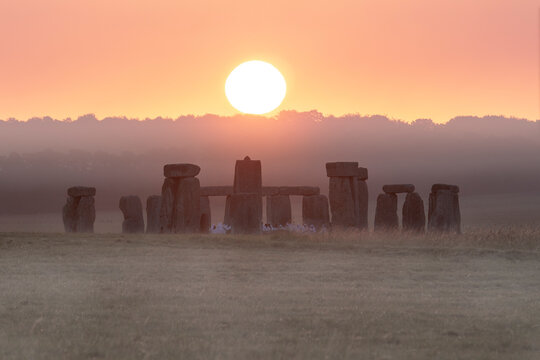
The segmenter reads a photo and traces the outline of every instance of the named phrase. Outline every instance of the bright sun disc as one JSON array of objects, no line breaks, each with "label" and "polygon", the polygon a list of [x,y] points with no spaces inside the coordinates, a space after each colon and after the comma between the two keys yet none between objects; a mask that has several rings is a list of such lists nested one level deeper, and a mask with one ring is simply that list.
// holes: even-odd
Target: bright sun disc
[{"label": "bright sun disc", "polygon": [[284,78],[277,68],[270,64],[262,61],[253,60],[241,64],[234,69],[228,77],[225,84],[225,91],[227,98],[233,107],[244,113],[253,114],[265,114],[275,109],[280,105],[284,98],[286,93],[286,83]]}]

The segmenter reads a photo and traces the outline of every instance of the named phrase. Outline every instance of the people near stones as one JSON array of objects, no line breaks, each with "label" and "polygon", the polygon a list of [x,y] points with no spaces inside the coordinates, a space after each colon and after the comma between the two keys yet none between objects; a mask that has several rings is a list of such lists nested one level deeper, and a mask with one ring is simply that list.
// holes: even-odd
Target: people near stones
[{"label": "people near stones", "polygon": [[461,218],[459,202],[459,187],[455,185],[441,184],[433,184],[429,198],[428,223],[428,230],[432,232],[442,232],[461,233]]},{"label": "people near stones", "polygon": [[310,195],[302,197],[302,220],[304,225],[314,226],[317,230],[330,227],[329,205],[328,198],[324,195]]},{"label": "people near stones", "polygon": [[200,171],[200,167],[193,164],[168,164],[164,166],[164,173],[165,179],[162,188],[160,218],[160,233],[175,233],[198,232],[200,228],[200,185],[199,181],[196,177]]},{"label": "people near stones", "polygon": [[95,187],[76,186],[68,189],[67,192],[68,195],[66,204],[63,208],[63,219],[64,227],[66,232],[90,233],[94,233],[95,211],[95,202],[94,197],[96,193]]},{"label": "people near stones", "polygon": [[132,196],[121,196],[119,203],[119,207],[122,212],[124,216],[124,220],[122,224],[122,233],[144,233],[145,228],[144,221],[142,206],[142,202],[138,196],[130,195]]},{"label": "people near stones", "polygon": [[277,194],[277,195],[266,196],[266,205],[267,223],[274,227],[286,226],[292,222],[292,211],[290,197],[289,195],[283,195]]},{"label": "people near stones", "polygon": [[160,233],[160,221],[161,199],[161,195],[152,195],[147,198],[146,207],[147,218],[146,233]]}]

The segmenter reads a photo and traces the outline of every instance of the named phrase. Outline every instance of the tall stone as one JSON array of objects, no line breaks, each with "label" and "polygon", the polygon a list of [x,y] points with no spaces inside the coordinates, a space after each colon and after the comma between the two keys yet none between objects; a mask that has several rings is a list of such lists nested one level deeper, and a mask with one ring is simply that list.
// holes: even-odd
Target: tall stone
[{"label": "tall stone", "polygon": [[200,186],[199,179],[192,177],[185,178],[181,178],[178,182],[173,215],[173,224],[175,233],[191,232],[198,232],[200,228]]},{"label": "tall stone", "polygon": [[76,216],[78,203],[80,199],[68,195],[66,203],[63,208],[63,220],[65,231],[69,233],[72,232],[76,232],[77,230],[76,223],[77,225],[77,220]]},{"label": "tall stone", "polygon": [[232,233],[240,234],[257,233],[261,232],[262,221],[259,211],[259,196],[255,193],[241,193],[239,194],[234,194],[230,196],[230,213],[231,229]]},{"label": "tall stone", "polygon": [[[233,232],[240,233],[251,231],[256,232],[260,232],[261,228],[262,212],[262,166],[260,160],[252,160],[247,156],[242,160],[236,160],[233,188],[233,193],[230,198],[230,203],[228,215]],[[253,214],[246,214],[247,209],[256,212]],[[248,215],[248,219],[237,218]],[[247,202],[242,206],[241,201]]]},{"label": "tall stone", "polygon": [[330,177],[329,184],[329,199],[332,218],[332,225],[336,227],[355,227],[357,224],[357,219],[356,202],[353,196],[354,196],[355,190],[357,186],[355,178],[349,177]]},{"label": "tall stone", "polygon": [[302,216],[304,225],[313,226],[318,229],[325,227],[329,227],[330,223],[329,210],[329,205],[328,198],[324,195],[312,195],[308,196],[304,196],[302,200]]},{"label": "tall stone", "polygon": [[76,212],[77,224],[76,223],[77,232],[84,233],[94,233],[95,211],[95,201],[93,196],[82,196],[79,201]]},{"label": "tall stone", "polygon": [[292,222],[292,213],[290,197],[287,195],[272,195],[266,197],[266,203],[267,223],[273,226],[284,226]]},{"label": "tall stone", "polygon": [[152,195],[147,198],[146,209],[147,216],[147,220],[146,233],[160,233],[160,222],[161,200],[161,196],[157,195]]},{"label": "tall stone", "polygon": [[368,230],[368,202],[369,204],[368,191],[367,182],[358,178],[357,182],[358,186],[358,197],[357,197],[359,213],[358,214],[358,227],[363,230]]},{"label": "tall stone", "polygon": [[143,216],[142,203],[139,197],[131,195],[133,196],[122,196],[119,202],[119,206],[124,216],[124,220],[122,224],[122,233],[144,233],[144,220]]},{"label": "tall stone", "polygon": [[164,181],[162,188],[161,202],[160,217],[160,233],[170,233],[174,232],[173,220],[175,201],[176,192],[178,185],[179,179],[167,178]]},{"label": "tall stone", "polygon": [[232,194],[227,196],[226,197],[225,208],[223,224],[226,225],[231,226],[231,198]]},{"label": "tall stone", "polygon": [[90,233],[94,231],[95,214],[94,197],[96,193],[96,189],[92,187],[76,186],[77,187],[72,187],[67,190],[68,197],[62,213],[64,226],[66,232],[85,232]]},{"label": "tall stone", "polygon": [[456,185],[435,184],[432,188],[429,198],[428,223],[428,230],[434,232],[446,232],[461,233],[461,218],[459,202],[459,189]]},{"label": "tall stone", "polygon": [[200,199],[200,229],[199,229],[201,233],[207,233],[210,231],[211,225],[211,210],[209,198],[208,196],[201,196]]},{"label": "tall stone", "polygon": [[389,194],[383,193],[378,196],[376,209],[374,229],[377,231],[380,230],[399,230],[399,222],[397,212],[397,196],[394,194]]},{"label": "tall stone", "polygon": [[424,232],[425,230],[426,219],[423,200],[417,192],[413,192],[407,194],[403,207],[402,212],[402,220],[403,230],[407,231]]}]

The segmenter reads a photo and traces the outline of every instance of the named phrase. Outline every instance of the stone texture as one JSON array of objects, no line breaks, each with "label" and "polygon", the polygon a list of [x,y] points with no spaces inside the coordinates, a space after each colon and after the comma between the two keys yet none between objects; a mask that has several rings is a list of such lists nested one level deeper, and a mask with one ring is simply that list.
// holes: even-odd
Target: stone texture
[{"label": "stone texture", "polygon": [[280,187],[278,186],[263,186],[262,189],[262,195],[264,196],[279,195],[280,193]]},{"label": "stone texture", "polygon": [[302,217],[304,225],[312,225],[319,229],[323,227],[329,227],[330,222],[329,211],[329,205],[328,198],[324,195],[313,195],[309,196],[304,196],[302,200]]},{"label": "stone texture", "polygon": [[232,233],[240,234],[247,233],[261,233],[261,216],[258,210],[260,205],[259,200],[259,195],[255,193],[241,193],[239,194],[234,194],[230,196],[230,223]]},{"label": "stone texture", "polygon": [[279,187],[279,195],[283,195],[304,196],[319,195],[320,193],[320,189],[319,187],[307,186],[283,186]]},{"label": "stone texture", "polygon": [[192,164],[168,164],[164,166],[164,176],[167,178],[175,178],[194,177],[198,175],[200,171],[200,167],[196,165]]},{"label": "stone texture", "polygon": [[357,198],[358,206],[358,227],[363,230],[368,230],[368,206],[369,202],[368,191],[368,187],[366,181],[359,179],[357,180],[358,190]]},{"label": "stone texture", "polygon": [[266,203],[267,223],[273,226],[284,226],[292,222],[292,213],[290,197],[287,195],[273,195],[266,198]]},{"label": "stone texture", "polygon": [[358,162],[330,162],[326,164],[326,171],[328,177],[357,177],[359,171]]},{"label": "stone texture", "polygon": [[144,220],[143,216],[142,203],[139,197],[131,195],[132,196],[121,196],[119,203],[119,207],[122,212],[124,216],[124,220],[122,224],[122,233],[144,233]]},{"label": "stone texture", "polygon": [[356,179],[351,177],[330,177],[329,186],[329,199],[332,218],[332,226],[339,227],[355,227],[357,224],[357,217],[358,211],[354,212],[357,207],[357,202],[353,197],[356,187],[357,189]]},{"label": "stone texture", "polygon": [[234,193],[255,193],[262,196],[262,175],[261,160],[250,160],[248,156],[246,160],[236,160],[234,182]]},{"label": "stone texture", "polygon": [[231,226],[231,195],[230,195],[226,197],[225,208],[225,210],[223,224],[230,226]]},{"label": "stone texture", "polygon": [[169,233],[174,232],[173,221],[173,212],[175,204],[175,198],[176,192],[178,185],[179,179],[167,178],[164,181],[162,188],[161,202],[160,219],[160,233]]},{"label": "stone texture", "polygon": [[211,218],[211,212],[210,201],[208,196],[200,196],[200,229],[199,227],[200,232],[204,233],[208,233],[210,231],[211,223],[212,225]]},{"label": "stone texture", "polygon": [[389,185],[384,185],[382,190],[386,193],[411,193],[415,191],[415,186],[412,184],[393,184]]},{"label": "stone texture", "polygon": [[461,219],[458,193],[449,189],[443,189],[430,193],[429,201],[428,220],[428,230],[434,232],[446,232],[461,233]]},{"label": "stone texture", "polygon": [[77,208],[80,198],[75,198],[68,195],[66,203],[63,208],[63,220],[65,231],[69,233],[77,231]]},{"label": "stone texture", "polygon": [[200,188],[200,192],[201,196],[227,196],[232,194],[233,192],[233,186],[205,186]]},{"label": "stone texture", "polygon": [[416,192],[412,192],[407,194],[403,207],[402,212],[402,220],[403,230],[408,231],[425,232],[426,219],[424,205],[423,201],[420,195]]},{"label": "stone texture", "polygon": [[368,178],[368,169],[363,167],[358,167],[356,177],[361,180],[367,180]]},{"label": "stone texture", "polygon": [[449,190],[452,192],[459,193],[460,190],[458,186],[454,185],[444,184],[433,184],[432,187],[431,191],[433,192],[437,192],[439,190]]},{"label": "stone texture", "polygon": [[397,212],[397,195],[393,194],[385,194],[387,193],[378,195],[376,209],[374,229],[377,231],[380,230],[395,230],[399,229],[399,222]]},{"label": "stone texture", "polygon": [[96,192],[96,188],[94,187],[76,186],[74,187],[70,187],[67,191],[68,196],[75,197],[75,198],[85,196],[95,196]]},{"label": "stone texture", "polygon": [[161,200],[161,196],[157,195],[152,195],[147,198],[146,209],[147,216],[147,220],[146,233],[160,233],[160,222]]},{"label": "stone texture", "polygon": [[199,179],[192,177],[182,178],[178,180],[177,189],[175,194],[174,207],[172,216],[174,232],[176,233],[193,232],[198,232],[200,228],[200,186]]},{"label": "stone texture", "polygon": [[95,211],[95,202],[93,196],[81,196],[76,211],[76,217],[77,221],[76,226],[76,231],[80,233],[94,233]]}]

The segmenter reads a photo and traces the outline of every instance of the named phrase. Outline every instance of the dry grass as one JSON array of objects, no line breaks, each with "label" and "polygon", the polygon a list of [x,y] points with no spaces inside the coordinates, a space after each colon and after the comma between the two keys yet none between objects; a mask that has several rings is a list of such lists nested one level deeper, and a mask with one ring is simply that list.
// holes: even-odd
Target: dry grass
[{"label": "dry grass", "polygon": [[540,228],[507,228],[494,231],[482,230],[458,236],[448,235],[381,234],[348,232],[313,235],[280,233],[262,236],[198,235],[139,236],[0,233],[0,358],[143,359],[335,358],[412,359],[540,359]]}]

